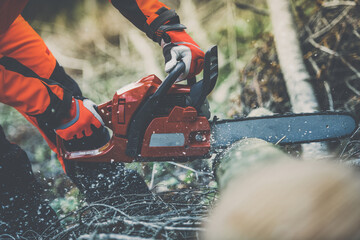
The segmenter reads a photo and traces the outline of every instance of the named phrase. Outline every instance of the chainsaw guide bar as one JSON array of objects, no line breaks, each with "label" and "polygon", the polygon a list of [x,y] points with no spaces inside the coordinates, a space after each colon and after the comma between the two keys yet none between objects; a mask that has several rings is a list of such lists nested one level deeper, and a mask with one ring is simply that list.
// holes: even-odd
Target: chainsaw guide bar
[{"label": "chainsaw guide bar", "polygon": [[215,121],[212,125],[212,137],[211,146],[214,148],[224,148],[241,139],[248,138],[258,138],[276,144],[288,144],[305,143],[334,140],[350,136],[354,132],[357,127],[357,122],[350,114],[341,112],[320,112],[316,113],[309,113],[293,114],[266,116],[229,120]]}]

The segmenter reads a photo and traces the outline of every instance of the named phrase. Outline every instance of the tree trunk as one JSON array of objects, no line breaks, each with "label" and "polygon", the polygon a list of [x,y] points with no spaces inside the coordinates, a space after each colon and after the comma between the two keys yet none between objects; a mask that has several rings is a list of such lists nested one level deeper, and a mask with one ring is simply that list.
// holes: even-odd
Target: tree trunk
[{"label": "tree trunk", "polygon": [[[306,69],[303,60],[303,56],[298,38],[294,21],[291,10],[291,5],[289,0],[268,0],[267,2],[269,7],[278,58],[285,81],[292,106],[293,112],[297,113],[306,112],[312,112],[317,111],[319,107],[315,95],[314,91],[310,82],[310,76]],[[303,155],[307,156],[318,156],[316,157],[327,155],[327,151],[326,146],[320,143],[303,144]]]}]

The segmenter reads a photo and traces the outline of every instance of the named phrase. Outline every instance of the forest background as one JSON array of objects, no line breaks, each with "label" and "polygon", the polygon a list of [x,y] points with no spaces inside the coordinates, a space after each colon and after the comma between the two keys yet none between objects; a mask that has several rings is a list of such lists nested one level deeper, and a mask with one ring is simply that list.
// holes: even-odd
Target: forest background
[{"label": "forest background", "polygon": [[[106,0],[31,0],[22,14],[25,18],[44,40],[59,62],[65,69],[79,84],[85,96],[99,104],[111,99],[116,90],[147,75],[156,74],[160,79],[164,78],[164,62],[161,49],[128,21]],[[253,108],[264,107],[276,113],[285,113],[291,111],[291,106],[275,50],[269,11],[265,0],[164,0],[163,2],[177,11],[181,18],[181,22],[187,26],[188,32],[204,51],[213,45],[218,45],[220,70],[217,86],[209,98],[212,114],[221,118],[246,117]],[[293,12],[306,63],[321,110],[346,110],[358,116],[360,89],[360,33],[359,6],[357,1],[326,1],[292,0]],[[64,174],[58,161],[38,132],[16,110],[4,105],[0,105],[1,123],[10,139],[25,149],[31,160],[34,172],[40,178],[45,189],[45,196],[60,215],[76,210],[84,204],[77,190]],[[154,192],[194,188],[216,188],[211,169],[211,160],[199,160],[191,163],[179,164],[170,162],[162,163],[131,163],[128,167],[138,170],[144,177],[149,186]],[[345,154],[343,145],[336,143],[332,149],[334,155]],[[347,150],[348,156],[356,157],[356,145]],[[291,154],[300,155],[299,150],[295,148]],[[313,35],[325,28],[319,36]]]}]

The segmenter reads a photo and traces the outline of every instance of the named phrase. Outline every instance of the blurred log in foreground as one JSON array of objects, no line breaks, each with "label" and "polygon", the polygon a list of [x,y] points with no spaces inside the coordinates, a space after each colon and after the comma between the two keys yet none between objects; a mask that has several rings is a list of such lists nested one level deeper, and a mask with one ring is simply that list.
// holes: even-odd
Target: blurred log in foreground
[{"label": "blurred log in foreground", "polygon": [[285,239],[359,239],[360,233],[359,225],[360,221],[360,178],[355,171],[342,165],[323,161],[297,161],[283,153],[273,145],[257,139],[249,139],[238,142],[224,156],[217,170],[217,175],[221,187],[220,201],[210,217],[205,236],[205,240],[226,239],[274,239],[278,240]]}]

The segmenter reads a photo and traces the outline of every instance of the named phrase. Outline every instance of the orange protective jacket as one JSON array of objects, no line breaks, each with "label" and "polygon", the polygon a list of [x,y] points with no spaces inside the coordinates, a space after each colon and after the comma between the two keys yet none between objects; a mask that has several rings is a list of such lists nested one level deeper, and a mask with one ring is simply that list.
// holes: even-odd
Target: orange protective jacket
[{"label": "orange protective jacket", "polygon": [[[51,79],[57,65],[56,60],[43,41],[40,37],[20,15],[28,0],[0,0],[0,102],[13,106],[38,128],[48,143],[52,150],[57,151],[52,138],[46,133],[59,125],[62,118],[68,115],[73,89],[67,89],[58,81]],[[151,24],[162,15],[160,23],[164,23],[169,19],[161,13],[166,12],[170,12],[168,7],[156,0],[112,0],[111,3],[130,21],[141,30],[148,34],[151,29]],[[63,166],[62,159],[59,159]]]}]

